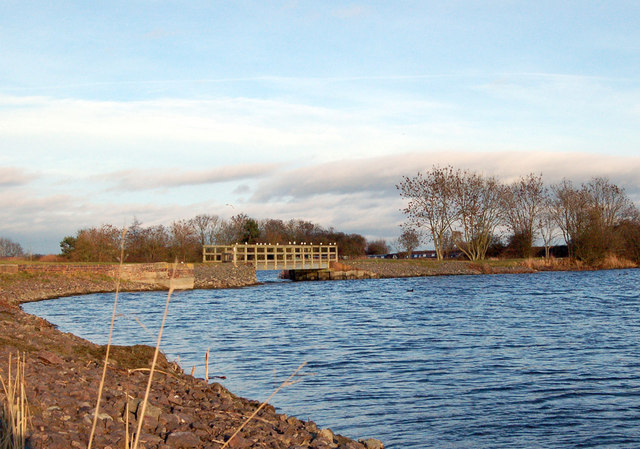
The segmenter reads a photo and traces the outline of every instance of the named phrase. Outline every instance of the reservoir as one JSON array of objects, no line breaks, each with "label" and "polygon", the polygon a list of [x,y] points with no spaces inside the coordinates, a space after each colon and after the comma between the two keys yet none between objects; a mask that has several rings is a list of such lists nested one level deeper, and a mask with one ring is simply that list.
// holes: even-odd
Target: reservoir
[{"label": "reservoir", "polygon": [[[257,273],[263,285],[243,289],[178,291],[172,297],[161,347],[169,360],[177,360],[186,372],[205,377],[205,352],[210,351],[209,374],[237,395],[262,401],[303,362],[307,362],[299,382],[283,389],[270,401],[280,412],[307,419],[351,438],[377,437],[391,448],[640,448],[640,269],[587,272],[557,272],[511,275],[448,276],[417,278],[295,283],[279,281],[273,273]],[[26,311],[47,319],[62,329],[103,345],[107,341],[114,293],[64,298],[22,305]],[[167,296],[166,292],[121,293],[113,343],[154,345]]]}]

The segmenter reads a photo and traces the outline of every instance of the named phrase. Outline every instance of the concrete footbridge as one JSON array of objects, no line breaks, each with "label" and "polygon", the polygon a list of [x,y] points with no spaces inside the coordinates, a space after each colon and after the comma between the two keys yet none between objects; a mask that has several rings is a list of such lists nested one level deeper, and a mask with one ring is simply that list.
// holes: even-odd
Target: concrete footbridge
[{"label": "concrete footbridge", "polygon": [[246,264],[253,265],[256,270],[313,270],[330,268],[331,262],[338,262],[338,249],[336,244],[319,245],[309,244],[289,244],[285,245],[273,244],[235,244],[231,245],[203,245],[203,263],[221,263]]}]

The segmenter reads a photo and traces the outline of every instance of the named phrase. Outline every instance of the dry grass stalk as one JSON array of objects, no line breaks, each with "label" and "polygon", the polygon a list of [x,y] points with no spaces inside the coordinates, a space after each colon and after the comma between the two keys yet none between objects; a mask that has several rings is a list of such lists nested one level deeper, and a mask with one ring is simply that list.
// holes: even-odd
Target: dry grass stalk
[{"label": "dry grass stalk", "polygon": [[116,279],[116,288],[111,320],[109,335],[105,355],[102,377],[100,382],[92,426],[88,444],[88,449],[92,448],[93,441],[97,424],[101,400],[105,382],[112,339],[117,307],[124,256],[125,237],[128,230],[124,229],[121,235],[121,249],[118,273]]},{"label": "dry grass stalk", "polygon": [[132,449],[137,449],[139,445],[140,437],[147,406],[154,373],[159,353],[163,331],[167,316],[171,297],[174,290],[174,282],[177,265],[177,260],[174,264],[172,274],[170,281],[170,285],[166,301],[162,321],[159,330],[153,358],[149,373],[149,377],[143,401],[141,404],[140,412],[137,417],[138,424]]},{"label": "dry grass stalk", "polygon": [[205,354],[205,380],[208,384],[209,380],[209,358],[210,350],[209,348]]},{"label": "dry grass stalk", "polygon": [[308,362],[304,362],[275,390],[253,413],[232,435],[224,444],[221,449],[225,449],[237,434],[258,414],[261,409],[265,407],[272,398],[283,388],[294,384],[298,382],[292,380],[298,373]]},{"label": "dry grass stalk", "polygon": [[12,356],[9,357],[9,366],[7,380],[0,374],[0,381],[4,395],[4,402],[0,410],[0,449],[24,449],[26,446],[26,438],[29,415],[25,389],[24,373],[25,367],[25,357],[18,355],[16,359],[16,366],[15,375],[12,375]]}]

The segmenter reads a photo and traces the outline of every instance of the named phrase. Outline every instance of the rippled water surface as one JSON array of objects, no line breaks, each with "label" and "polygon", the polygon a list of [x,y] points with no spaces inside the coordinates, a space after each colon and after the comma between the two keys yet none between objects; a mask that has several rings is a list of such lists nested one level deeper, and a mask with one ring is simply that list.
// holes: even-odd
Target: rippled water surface
[{"label": "rippled water surface", "polygon": [[[280,411],[314,421],[352,438],[377,437],[390,448],[569,448],[573,447],[640,448],[640,269],[595,272],[518,275],[467,276],[306,283],[268,282],[260,286],[234,290],[198,290],[177,293],[173,298],[162,347],[169,359],[178,358],[187,372],[196,364],[196,374],[204,378],[204,353],[210,348],[212,374],[227,376],[221,382],[237,394],[261,401],[302,362],[308,361],[303,381],[283,390],[271,401]],[[105,344],[114,294],[97,294],[24,305],[24,309],[56,323],[61,329]],[[160,321],[167,293],[122,293],[115,337],[116,344],[155,343],[154,333]],[[149,329],[143,330],[136,318]]]}]

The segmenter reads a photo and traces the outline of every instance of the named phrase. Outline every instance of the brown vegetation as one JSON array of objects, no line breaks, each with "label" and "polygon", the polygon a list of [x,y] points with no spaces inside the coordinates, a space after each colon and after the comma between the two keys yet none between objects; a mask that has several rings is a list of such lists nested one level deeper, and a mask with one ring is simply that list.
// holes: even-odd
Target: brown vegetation
[{"label": "brown vegetation", "polygon": [[408,219],[405,227],[419,233],[423,228],[435,248],[439,260],[444,257],[444,240],[450,235],[455,246],[471,260],[483,260],[500,245],[497,236],[499,230],[509,230],[508,244],[501,253],[502,257],[532,257],[534,240],[540,238],[544,245],[546,258],[550,257],[550,248],[556,234],[561,233],[568,248],[569,256],[594,267],[604,264],[606,259],[614,257],[640,262],[640,213],[622,188],[611,183],[608,179],[596,177],[578,187],[568,179],[546,188],[540,175],[531,174],[508,185],[501,184],[494,178],[450,167],[442,168],[436,166],[424,173],[419,173],[414,177],[405,177],[397,187],[408,202],[404,211]]},{"label": "brown vegetation", "polygon": [[[170,262],[176,260],[183,262],[199,262],[202,258],[202,246],[215,244],[256,243],[286,244],[290,242],[323,244],[336,243],[341,256],[356,257],[364,255],[367,250],[374,253],[389,252],[385,241],[379,240],[368,243],[364,237],[358,234],[348,234],[325,228],[307,221],[299,220],[284,221],[275,219],[257,221],[243,214],[239,214],[226,221],[214,215],[199,215],[189,220],[174,221],[170,226],[156,225],[144,228],[137,220],[127,229],[124,258],[126,262]],[[85,262],[117,262],[119,258],[120,237],[122,229],[107,224],[99,227],[80,229],[75,236],[66,236],[60,244],[62,253],[66,260]]]}]

